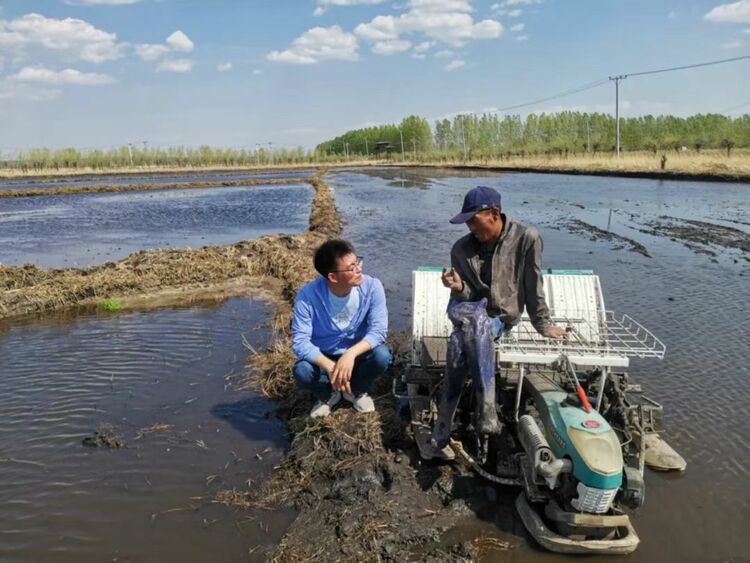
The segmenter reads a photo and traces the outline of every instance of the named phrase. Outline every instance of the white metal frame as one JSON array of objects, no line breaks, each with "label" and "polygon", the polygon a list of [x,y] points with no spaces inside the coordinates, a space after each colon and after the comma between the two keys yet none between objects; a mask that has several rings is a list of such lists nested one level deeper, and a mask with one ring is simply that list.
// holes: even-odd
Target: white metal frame
[{"label": "white metal frame", "polygon": [[[538,335],[525,312],[518,326],[496,341],[497,362],[509,363],[550,365],[565,356],[572,365],[583,367],[600,367],[606,372],[611,368],[628,368],[630,358],[664,358],[665,345],[649,331],[627,315],[606,311],[598,276],[591,274],[549,274],[544,276],[544,291],[553,322],[568,329],[568,336],[563,340],[554,340]],[[414,271],[412,288],[413,306],[412,347],[412,363],[417,366],[421,361],[422,337],[449,337],[452,327],[446,313],[450,292],[442,286],[439,269]]]}]

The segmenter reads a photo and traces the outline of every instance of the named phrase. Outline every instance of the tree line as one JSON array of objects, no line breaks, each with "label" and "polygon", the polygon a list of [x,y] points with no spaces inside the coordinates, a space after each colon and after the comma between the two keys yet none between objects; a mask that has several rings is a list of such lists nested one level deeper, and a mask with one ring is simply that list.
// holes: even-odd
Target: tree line
[{"label": "tree line", "polygon": [[[130,145],[107,150],[35,149],[21,152],[12,158],[0,156],[0,167],[27,170],[72,169],[105,169],[135,167],[169,167],[178,168],[267,166],[277,164],[314,164],[380,156],[392,153],[407,160],[467,160],[613,153],[615,149],[615,118],[607,114],[567,112],[528,115],[462,114],[436,121],[431,125],[425,118],[413,115],[405,118],[399,123],[352,130],[319,144],[314,150],[279,148],[238,149],[203,146],[195,148],[177,147],[164,148]],[[645,116],[620,119],[621,149],[625,151],[650,151],[654,153],[685,150],[723,149],[729,157],[733,148],[750,148],[750,114],[733,118],[719,114],[699,114],[684,118],[671,116]]]},{"label": "tree line", "polygon": [[[426,119],[411,115],[397,125],[387,125],[349,131],[316,147],[316,152],[349,156],[371,154],[377,142],[386,142],[393,151],[408,156],[414,152],[430,158],[448,155],[471,158],[525,156],[565,156],[573,154],[614,152],[616,143],[615,117],[607,114],[564,111],[557,113],[530,114],[524,118],[518,115],[478,114],[462,114],[436,121],[431,128]],[[750,148],[750,114],[734,118],[719,114],[699,114],[684,118],[671,116],[645,116],[620,119],[621,139],[621,150],[654,152],[691,149],[699,152],[704,149],[725,149],[728,156],[735,147]]]}]

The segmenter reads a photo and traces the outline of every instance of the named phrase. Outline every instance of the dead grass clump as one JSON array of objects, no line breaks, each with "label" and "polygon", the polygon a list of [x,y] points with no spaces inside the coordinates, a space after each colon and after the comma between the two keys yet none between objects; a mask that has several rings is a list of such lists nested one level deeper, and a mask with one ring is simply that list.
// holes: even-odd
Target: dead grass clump
[{"label": "dead grass clump", "polygon": [[481,560],[486,557],[499,552],[506,552],[512,549],[512,543],[489,536],[481,536],[469,541],[469,548],[475,560]]},{"label": "dead grass clump", "polygon": [[283,335],[275,338],[266,350],[262,352],[255,352],[250,358],[250,362],[248,366],[248,375],[240,384],[240,388],[250,388],[257,389],[266,397],[279,401],[289,398],[295,387],[292,375],[292,368],[297,360],[292,351],[288,336]]},{"label": "dead grass clump", "polygon": [[336,480],[358,466],[377,466],[386,453],[383,443],[382,425],[379,414],[362,415],[351,409],[339,409],[327,417],[320,419],[311,419],[305,415],[289,421],[295,435],[289,453],[257,498],[258,506],[270,507],[295,502],[302,492],[311,488],[330,488]]},{"label": "dead grass clump", "polygon": [[310,232],[319,233],[331,238],[338,236],[342,230],[340,218],[333,199],[323,180],[324,171],[320,171],[311,182],[316,193],[314,197],[313,206],[316,211],[311,217],[310,226]]}]

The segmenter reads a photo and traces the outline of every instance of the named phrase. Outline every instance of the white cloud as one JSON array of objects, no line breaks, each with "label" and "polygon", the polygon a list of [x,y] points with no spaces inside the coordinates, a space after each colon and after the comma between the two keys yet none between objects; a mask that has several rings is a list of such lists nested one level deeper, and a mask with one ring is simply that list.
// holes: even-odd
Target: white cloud
[{"label": "white cloud", "polygon": [[156,69],[157,72],[163,72],[186,73],[191,71],[193,67],[193,61],[186,59],[166,59],[159,64]]},{"label": "white cloud", "polygon": [[740,0],[736,2],[728,4],[723,4],[716,6],[704,15],[704,19],[716,23],[750,23],[750,0]]},{"label": "white cloud", "polygon": [[409,50],[412,45],[410,41],[404,40],[389,40],[387,41],[377,42],[373,45],[372,50],[373,53],[381,55],[391,55],[403,52]]},{"label": "white cloud", "polygon": [[262,74],[262,70],[258,69],[254,69],[252,72],[252,74],[257,76]]},{"label": "white cloud", "polygon": [[503,6],[520,5],[535,5],[542,4],[544,0],[505,0],[502,4]]},{"label": "white cloud", "polygon": [[675,19],[677,15],[675,11],[670,11],[668,14],[668,19]]},{"label": "white cloud", "polygon": [[732,49],[739,48],[744,46],[744,43],[740,40],[734,40],[727,42],[722,45],[722,48],[727,49]]},{"label": "white cloud", "polygon": [[56,85],[64,85],[99,86],[113,83],[116,80],[111,76],[105,74],[91,73],[84,73],[74,69],[65,69],[60,71],[56,71],[39,67],[25,67],[15,74],[8,77],[8,80],[15,82],[47,84]]},{"label": "white cloud", "polygon": [[194,48],[194,44],[185,33],[180,30],[177,30],[166,39],[166,43],[173,51],[178,52],[191,53]]},{"label": "white cloud", "polygon": [[230,61],[226,63],[222,63],[218,65],[217,66],[217,71],[222,72],[227,72],[232,70],[233,69],[233,65]]},{"label": "white cloud", "polygon": [[411,55],[412,58],[418,60],[423,60],[426,58],[426,54],[423,53],[413,52]]},{"label": "white cloud", "polygon": [[329,6],[342,6],[365,5],[372,5],[384,3],[386,0],[318,0],[318,5],[312,14],[315,16],[320,16],[324,14]]},{"label": "white cloud", "polygon": [[516,37],[517,42],[518,41],[526,41],[529,39],[528,36],[524,35],[520,35]]},{"label": "white cloud", "polygon": [[135,46],[135,51],[138,57],[145,61],[151,61],[156,60],[169,53],[170,50],[167,46],[159,44],[139,44]]},{"label": "white cloud", "polygon": [[99,29],[84,20],[71,18],[61,19],[47,18],[39,14],[31,13],[12,20],[0,20],[0,46],[23,54],[28,47],[40,47],[64,53],[72,57],[86,61],[96,63],[119,59],[123,56],[127,44],[117,42],[117,35]]},{"label": "white cloud", "polygon": [[431,40],[439,41],[455,46],[461,46],[471,40],[496,38],[502,34],[503,28],[499,21],[488,19],[476,22],[472,16],[473,9],[469,0],[409,0],[405,6],[406,12],[398,16],[388,15],[378,15],[368,23],[359,24],[354,31],[357,36],[371,42],[377,42],[400,39],[406,34],[422,34]]},{"label": "white cloud", "polygon": [[156,68],[156,72],[166,72],[185,73],[191,71],[193,67],[193,61],[186,59],[174,59],[166,58],[173,53],[188,53],[192,52],[194,48],[194,44],[186,34],[180,30],[177,30],[166,38],[165,44],[139,44],[135,46],[136,55],[144,61],[161,61]]},{"label": "white cloud", "polygon": [[525,24],[521,23],[513,25],[508,29],[513,32],[519,32],[523,30],[525,26]]},{"label": "white cloud", "polygon": [[457,59],[456,59],[444,66],[444,70],[448,71],[452,71],[462,67],[465,65],[465,61]]},{"label": "white cloud", "polygon": [[354,35],[343,31],[340,26],[335,25],[327,28],[317,26],[307,31],[293,41],[289,49],[282,51],[272,51],[267,56],[269,61],[293,64],[314,64],[327,60],[338,60],[353,61],[358,60],[358,41]]},{"label": "white cloud", "polygon": [[508,16],[513,18],[518,17],[523,14],[523,10],[519,9],[514,9],[507,12]]},{"label": "white cloud", "polygon": [[434,55],[437,58],[449,58],[454,56],[454,52],[451,50],[445,49],[447,50],[441,50],[436,52]]},{"label": "white cloud", "polygon": [[743,32],[743,33],[750,34],[750,28],[746,28],[748,29],[744,29]]}]

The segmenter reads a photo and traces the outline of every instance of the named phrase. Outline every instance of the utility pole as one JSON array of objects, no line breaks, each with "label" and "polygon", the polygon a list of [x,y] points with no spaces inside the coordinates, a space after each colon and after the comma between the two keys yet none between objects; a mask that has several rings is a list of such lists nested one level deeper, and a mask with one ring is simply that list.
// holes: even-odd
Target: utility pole
[{"label": "utility pole", "polygon": [[416,162],[417,158],[416,141],[413,137],[412,139],[413,149],[414,155],[414,159]]},{"label": "utility pole", "polygon": [[344,155],[346,160],[349,160],[349,156],[348,149],[349,144],[348,142],[344,142]]},{"label": "utility pole", "polygon": [[618,75],[613,77],[609,77],[609,80],[615,82],[616,104],[616,155],[619,160],[620,154],[620,131],[619,108],[619,84],[621,80],[627,78],[627,75]]},{"label": "utility pole", "polygon": [[132,143],[129,142],[127,146],[129,146],[128,147],[130,166],[133,167],[133,160],[132,147]]},{"label": "utility pole", "polygon": [[273,165],[273,161],[272,142],[268,142],[269,150],[269,152],[270,164]]},{"label": "utility pole", "polygon": [[256,162],[257,166],[260,166],[260,143],[256,143]]},{"label": "utility pole", "polygon": [[369,155],[369,144],[367,138],[365,136],[366,153],[367,158]]},{"label": "utility pole", "polygon": [[591,152],[590,132],[590,119],[591,118],[587,117],[587,152]]},{"label": "utility pole", "polygon": [[399,128],[401,144],[402,156],[402,162],[406,161],[405,160],[404,142],[403,137],[403,132],[402,127]]}]

